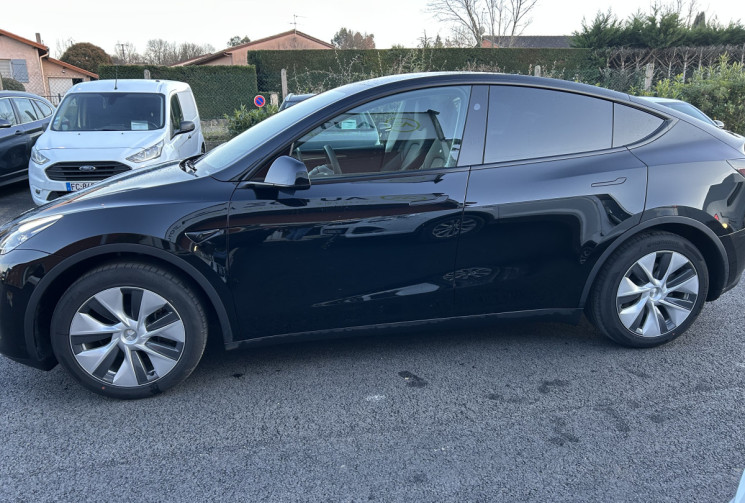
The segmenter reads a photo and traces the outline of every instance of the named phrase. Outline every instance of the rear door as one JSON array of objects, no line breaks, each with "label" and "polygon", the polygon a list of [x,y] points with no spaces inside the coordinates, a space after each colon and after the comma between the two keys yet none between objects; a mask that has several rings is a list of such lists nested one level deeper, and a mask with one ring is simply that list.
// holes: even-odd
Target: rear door
[{"label": "rear door", "polygon": [[[400,322],[450,316],[453,302],[452,277],[469,168],[458,163],[470,93],[470,86],[454,86],[405,92],[379,99],[331,118],[300,137],[293,139],[281,153],[290,154],[304,161],[312,176],[309,190],[282,190],[245,185],[235,190],[229,220],[229,263],[230,285],[242,325],[246,327],[243,338],[278,334]],[[261,180],[268,166],[255,179]]]},{"label": "rear door", "polygon": [[[498,218],[487,223],[479,231],[462,235],[456,266],[456,313],[461,315],[543,309],[576,308],[596,253],[609,240],[639,222],[646,195],[647,167],[623,146],[648,136],[662,124],[662,120],[634,109],[595,97],[556,90],[505,85],[490,87],[488,121],[483,165],[472,167],[465,213],[488,209],[498,214]],[[625,119],[634,122],[633,127],[622,123]]]},{"label": "rear door", "polygon": [[4,178],[11,178],[15,174],[27,169],[28,165],[27,150],[27,145],[28,139],[24,133],[24,128],[19,122],[18,118],[10,98],[0,98],[0,119],[4,119],[10,122],[11,126],[9,127],[0,128],[0,181]]}]

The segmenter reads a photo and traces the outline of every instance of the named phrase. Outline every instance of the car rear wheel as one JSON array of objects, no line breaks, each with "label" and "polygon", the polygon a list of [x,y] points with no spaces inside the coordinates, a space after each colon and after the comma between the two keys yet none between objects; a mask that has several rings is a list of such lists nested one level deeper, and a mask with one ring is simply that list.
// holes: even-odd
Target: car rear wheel
[{"label": "car rear wheel", "polygon": [[598,329],[618,343],[633,347],[651,347],[670,341],[687,330],[700,313],[708,291],[708,272],[705,261],[698,249],[689,241],[679,236],[665,232],[650,232],[634,237],[620,247],[608,260],[598,277],[591,295],[588,314]]},{"label": "car rear wheel", "polygon": [[207,319],[200,302],[188,285],[169,272],[152,265],[128,262],[105,265],[90,271],[70,286],[59,301],[52,318],[52,344],[55,355],[66,370],[88,389],[106,396],[120,398],[142,398],[154,395],[179,383],[188,377],[201,359],[207,336]]}]

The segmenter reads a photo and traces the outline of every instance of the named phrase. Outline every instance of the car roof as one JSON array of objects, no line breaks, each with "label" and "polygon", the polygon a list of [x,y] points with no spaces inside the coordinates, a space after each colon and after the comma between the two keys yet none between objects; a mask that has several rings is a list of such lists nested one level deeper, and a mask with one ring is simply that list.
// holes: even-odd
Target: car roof
[{"label": "car roof", "polygon": [[596,86],[558,79],[512,74],[477,72],[426,72],[386,76],[349,84],[336,89],[351,95],[369,89],[390,86],[394,87],[401,85],[421,86],[450,84],[477,85],[481,84],[485,85],[504,84],[540,87],[581,93],[616,100],[630,101],[628,94],[602,88]]},{"label": "car roof", "polygon": [[43,101],[49,103],[48,100],[38,95],[26,92],[6,90],[2,90],[0,93],[0,98],[9,97],[24,97],[42,100]]},{"label": "car roof", "polygon": [[182,91],[190,89],[189,85],[183,82],[166,80],[138,79],[107,79],[95,81],[85,82],[77,84],[70,89],[69,93],[85,93],[118,92],[153,93],[166,94],[175,91]]}]

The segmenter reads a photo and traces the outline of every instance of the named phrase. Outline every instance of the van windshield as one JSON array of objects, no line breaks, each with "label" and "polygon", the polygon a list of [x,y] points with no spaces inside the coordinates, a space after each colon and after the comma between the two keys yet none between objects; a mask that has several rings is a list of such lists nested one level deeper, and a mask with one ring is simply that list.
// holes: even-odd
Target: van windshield
[{"label": "van windshield", "polygon": [[110,93],[78,93],[68,94],[62,102],[53,120],[51,129],[55,131],[140,131],[155,130],[163,128],[165,124],[165,101],[163,95],[154,93],[134,93],[112,92]]}]

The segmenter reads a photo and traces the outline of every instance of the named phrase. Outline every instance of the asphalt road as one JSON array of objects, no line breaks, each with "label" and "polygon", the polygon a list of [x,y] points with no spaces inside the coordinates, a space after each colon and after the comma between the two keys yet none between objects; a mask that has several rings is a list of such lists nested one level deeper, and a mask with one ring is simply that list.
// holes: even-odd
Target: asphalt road
[{"label": "asphalt road", "polygon": [[[280,346],[225,353],[213,349],[185,383],[157,398],[131,402],[115,401],[96,396],[79,387],[58,367],[46,373],[0,358],[0,501],[408,501],[538,501],[727,502],[733,497],[745,465],[745,367],[744,284],[707,306],[696,324],[681,338],[655,350],[633,350],[620,347],[603,338],[586,322],[579,326],[525,322],[484,329],[381,336]],[[0,222],[32,205],[22,184],[0,189]]]}]

